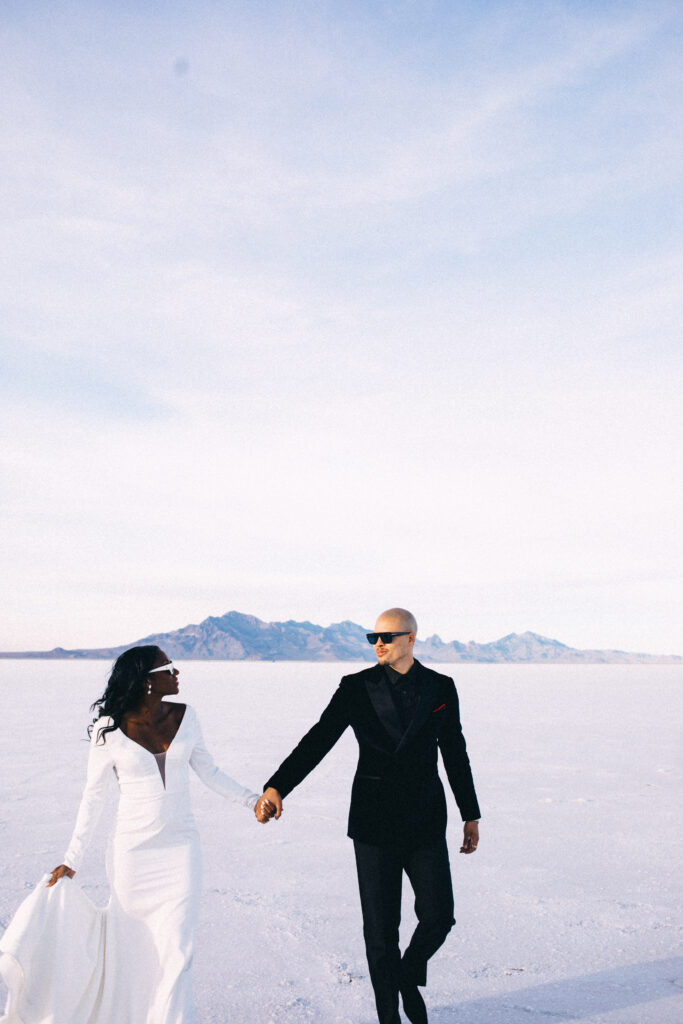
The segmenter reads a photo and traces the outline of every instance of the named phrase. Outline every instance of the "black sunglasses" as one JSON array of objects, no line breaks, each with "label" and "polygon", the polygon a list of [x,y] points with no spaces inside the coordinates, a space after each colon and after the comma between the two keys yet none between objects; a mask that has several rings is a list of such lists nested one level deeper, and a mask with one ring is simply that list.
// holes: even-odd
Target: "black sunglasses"
[{"label": "black sunglasses", "polygon": [[411,631],[406,631],[402,632],[379,632],[367,633],[366,637],[370,645],[375,646],[379,638],[383,644],[391,644],[394,638],[400,636],[409,635]]}]

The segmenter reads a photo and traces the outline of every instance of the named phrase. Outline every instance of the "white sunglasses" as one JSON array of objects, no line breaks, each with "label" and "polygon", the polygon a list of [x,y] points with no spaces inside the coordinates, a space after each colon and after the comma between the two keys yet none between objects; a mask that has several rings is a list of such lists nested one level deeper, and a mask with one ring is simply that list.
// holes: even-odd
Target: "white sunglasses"
[{"label": "white sunglasses", "polygon": [[174,665],[173,661],[169,661],[169,662],[161,666],[152,669],[148,671],[148,675],[160,672],[170,672],[179,671]]}]

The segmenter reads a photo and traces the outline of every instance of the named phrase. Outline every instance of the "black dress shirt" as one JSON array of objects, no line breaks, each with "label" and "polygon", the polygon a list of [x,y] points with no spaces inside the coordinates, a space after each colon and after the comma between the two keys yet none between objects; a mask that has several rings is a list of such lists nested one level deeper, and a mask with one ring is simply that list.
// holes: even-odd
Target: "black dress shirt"
[{"label": "black dress shirt", "polygon": [[418,675],[414,661],[408,672],[403,674],[398,672],[390,666],[384,666],[386,675],[391,685],[390,689],[404,732],[409,727],[417,709],[420,693],[419,688]]}]

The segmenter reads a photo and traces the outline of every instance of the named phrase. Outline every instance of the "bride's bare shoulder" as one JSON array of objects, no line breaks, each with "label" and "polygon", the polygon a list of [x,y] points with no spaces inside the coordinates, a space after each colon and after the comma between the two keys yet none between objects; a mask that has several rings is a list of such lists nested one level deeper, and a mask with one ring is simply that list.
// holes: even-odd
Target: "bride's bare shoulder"
[{"label": "bride's bare shoulder", "polygon": [[181,723],[188,713],[192,711],[191,706],[184,703],[176,702],[168,702],[169,708],[169,714],[172,715],[178,725]]}]

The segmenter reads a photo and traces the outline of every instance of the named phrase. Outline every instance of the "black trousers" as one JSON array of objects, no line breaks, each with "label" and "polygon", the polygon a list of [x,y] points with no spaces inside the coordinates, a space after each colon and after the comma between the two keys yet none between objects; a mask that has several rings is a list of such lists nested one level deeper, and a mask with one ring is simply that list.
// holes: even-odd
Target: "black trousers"
[{"label": "black trousers", "polygon": [[[380,847],[354,841],[367,958],[380,1024],[400,1024],[398,1009],[399,987],[403,979],[412,984],[426,985],[427,961],[442,944],[454,923],[452,884],[447,846],[445,838],[429,845],[409,850],[392,847]],[[399,949],[399,928],[401,917],[402,879],[405,870],[415,895],[415,908],[418,924],[402,958]]]}]

